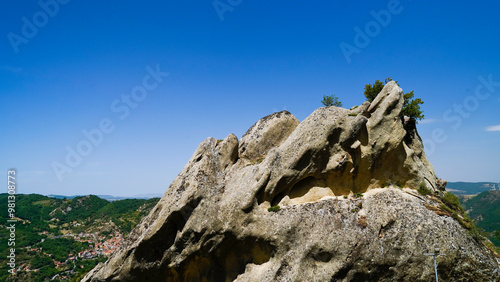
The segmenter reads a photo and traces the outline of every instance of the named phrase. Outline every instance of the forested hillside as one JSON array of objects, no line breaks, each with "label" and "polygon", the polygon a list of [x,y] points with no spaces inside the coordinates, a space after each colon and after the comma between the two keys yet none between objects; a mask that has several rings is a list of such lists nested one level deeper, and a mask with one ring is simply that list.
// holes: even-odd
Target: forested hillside
[{"label": "forested hillside", "polygon": [[474,197],[470,198],[461,197],[461,201],[465,208],[471,219],[473,219],[478,227],[484,229],[488,236],[496,246],[500,247],[500,191],[485,191]]},{"label": "forested hillside", "polygon": [[[12,237],[9,230],[7,220],[11,219],[7,207],[7,194],[0,194],[0,206],[5,207],[2,211],[3,219],[0,228],[0,245],[5,247],[0,248],[0,281],[18,280],[47,281],[51,279],[58,280],[70,280],[77,281],[100,261],[105,261],[110,254],[120,245],[123,239],[157,202],[160,198],[146,199],[127,199],[110,202],[93,195],[76,197],[72,199],[58,199],[36,194],[22,195],[16,195],[15,204],[15,245],[9,246],[9,238]],[[11,248],[15,248],[15,261],[17,273],[15,277],[8,273],[7,257],[10,253]]]}]

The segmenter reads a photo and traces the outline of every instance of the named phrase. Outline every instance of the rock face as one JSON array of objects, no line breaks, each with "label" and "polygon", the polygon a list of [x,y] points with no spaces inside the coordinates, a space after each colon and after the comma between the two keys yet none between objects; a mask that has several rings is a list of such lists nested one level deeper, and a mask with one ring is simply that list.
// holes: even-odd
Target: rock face
[{"label": "rock face", "polygon": [[[104,264],[100,264],[85,277],[83,281],[362,281],[432,281],[434,274],[432,257],[423,255],[438,246],[445,255],[438,257],[438,272],[443,281],[496,281],[500,279],[499,261],[492,252],[470,236],[460,223],[445,213],[438,212],[440,203],[435,196],[421,197],[414,189],[424,185],[438,196],[444,190],[443,181],[437,181],[432,166],[425,157],[422,142],[413,123],[403,122],[399,116],[403,105],[403,91],[393,82],[389,82],[375,100],[351,110],[334,107],[319,108],[301,123],[288,112],[276,113],[259,121],[239,140],[232,133],[222,141],[210,138],[201,143],[183,170],[173,182],[152,212],[132,231],[124,245]],[[267,209],[278,204],[281,208],[274,212]]]}]

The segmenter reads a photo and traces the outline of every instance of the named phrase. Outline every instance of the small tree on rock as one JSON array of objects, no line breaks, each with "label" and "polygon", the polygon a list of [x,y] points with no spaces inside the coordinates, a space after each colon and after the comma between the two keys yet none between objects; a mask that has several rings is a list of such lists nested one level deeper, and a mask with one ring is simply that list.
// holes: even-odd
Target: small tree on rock
[{"label": "small tree on rock", "polygon": [[321,101],[324,106],[331,106],[342,107],[342,103],[335,95],[325,96],[327,95],[323,96],[323,100]]},{"label": "small tree on rock", "polygon": [[[401,112],[401,116],[406,116],[414,120],[421,120],[425,118],[423,112],[420,108],[420,105],[424,103],[420,98],[413,99],[414,97],[414,91],[404,94],[404,100],[403,107]],[[368,102],[372,102],[375,98],[382,90],[385,85],[390,81],[392,81],[391,77],[385,79],[384,84],[380,80],[376,80],[374,84],[366,84],[364,94]],[[394,82],[398,83],[397,81]]]},{"label": "small tree on rock", "polygon": [[364,94],[367,100],[367,101],[372,102],[376,97],[382,90],[384,86],[387,82],[392,81],[392,78],[388,77],[390,78],[385,79],[385,81],[384,83],[379,80],[375,80],[374,84],[366,84]]}]

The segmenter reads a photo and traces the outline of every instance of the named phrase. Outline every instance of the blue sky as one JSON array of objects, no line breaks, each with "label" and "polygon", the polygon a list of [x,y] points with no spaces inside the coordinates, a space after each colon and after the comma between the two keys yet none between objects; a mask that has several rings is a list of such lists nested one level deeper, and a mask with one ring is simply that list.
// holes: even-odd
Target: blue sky
[{"label": "blue sky", "polygon": [[[0,5],[0,114],[2,118],[0,146],[0,166],[6,175],[9,168],[18,169],[18,193],[64,194],[108,194],[124,196],[148,193],[163,193],[191,156],[198,144],[208,137],[223,138],[234,132],[239,138],[258,119],[273,112],[287,109],[301,121],[321,105],[323,95],[337,95],[347,108],[363,103],[363,85],[392,76],[406,92],[411,90],[426,103],[422,105],[426,119],[417,126],[438,176],[451,181],[500,181],[499,167],[500,155],[500,39],[498,35],[500,3],[493,1],[456,1],[445,3],[433,1],[308,1],[251,1],[245,0],[191,1],[96,1],[42,0],[38,1],[3,1]],[[66,156],[79,149],[81,159]]]}]

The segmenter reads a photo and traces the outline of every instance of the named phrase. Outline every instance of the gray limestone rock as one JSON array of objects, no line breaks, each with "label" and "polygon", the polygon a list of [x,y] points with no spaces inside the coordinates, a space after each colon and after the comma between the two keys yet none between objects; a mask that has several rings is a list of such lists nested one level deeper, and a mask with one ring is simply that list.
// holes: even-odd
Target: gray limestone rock
[{"label": "gray limestone rock", "polygon": [[[239,140],[232,134],[222,141],[210,138],[201,143],[195,153],[155,207],[130,234],[119,250],[106,263],[98,265],[82,281],[432,281],[434,276],[433,261],[425,253],[439,247],[445,255],[438,258],[438,271],[442,281],[500,281],[499,260],[489,249],[472,237],[462,225],[448,213],[440,210],[443,181],[437,181],[433,168],[426,157],[415,124],[401,119],[400,114],[403,102],[403,91],[393,82],[389,82],[374,101],[351,110],[334,107],[319,108],[300,123],[289,112],[280,112],[261,119]],[[436,195],[424,197],[415,192],[420,185],[426,185]],[[276,212],[267,209],[277,204]]]},{"label": "gray limestone rock", "polygon": [[257,122],[245,133],[241,139],[239,150],[239,154],[240,158],[255,162],[263,160],[269,150],[282,144],[292,132],[293,132],[300,122],[290,113],[287,111],[281,111],[283,112],[278,112],[263,118]]}]

